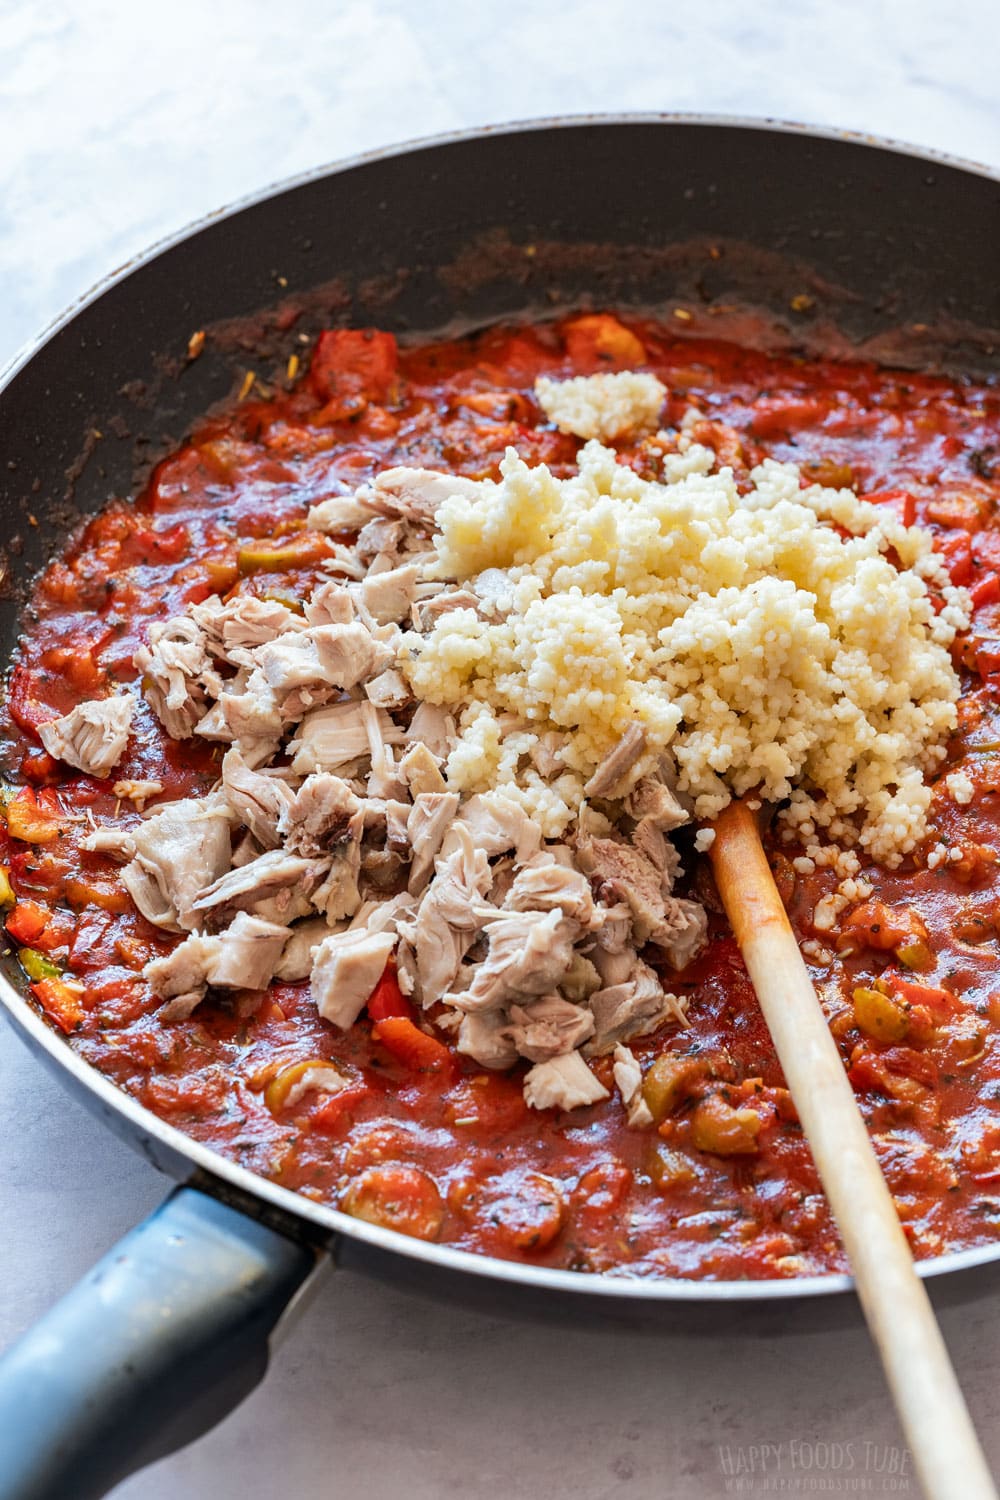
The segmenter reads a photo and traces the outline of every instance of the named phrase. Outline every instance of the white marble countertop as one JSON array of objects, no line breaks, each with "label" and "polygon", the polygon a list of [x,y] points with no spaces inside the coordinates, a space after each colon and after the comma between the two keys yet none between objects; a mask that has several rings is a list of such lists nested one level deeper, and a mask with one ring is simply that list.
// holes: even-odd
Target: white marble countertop
[{"label": "white marble countertop", "polygon": [[[0,363],[80,292],[136,250],[224,202],[288,174],[394,140],[489,122],[564,112],[672,109],[793,118],[881,133],[1000,164],[1000,120],[995,85],[1000,19],[994,0],[843,0],[780,0],[766,8],[721,0],[680,8],[661,1],[449,4],[444,0],[287,0],[279,7],[256,0],[173,0],[164,7],[114,0],[50,0],[45,7],[0,0]],[[361,1492],[370,1500],[460,1495],[471,1500],[624,1496],[708,1500],[731,1493],[817,1493],[917,1493],[868,1339],[857,1329],[756,1339],[633,1335],[508,1322],[414,1299],[348,1273],[336,1273],[278,1353],[264,1385],[209,1437],[124,1484],[127,1500],[267,1500],[279,1493],[317,1500]],[[27,1325],[165,1194],[166,1182],[94,1123],[2,1028],[0,1032],[0,1164],[4,1232],[0,1240],[0,1344]],[[1000,1468],[1000,1340],[985,1301],[948,1312],[943,1324],[994,1466]]]}]

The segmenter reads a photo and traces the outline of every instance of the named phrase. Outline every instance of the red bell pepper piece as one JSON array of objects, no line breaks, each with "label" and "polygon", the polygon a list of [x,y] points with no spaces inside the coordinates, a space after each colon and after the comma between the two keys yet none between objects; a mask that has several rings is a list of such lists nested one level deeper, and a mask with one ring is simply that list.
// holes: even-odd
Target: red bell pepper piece
[{"label": "red bell pepper piece", "polygon": [[959,1008],[956,996],[946,989],[909,980],[898,974],[887,971],[882,975],[893,995],[912,1005],[922,1006],[936,1014],[952,1015]]},{"label": "red bell pepper piece", "polygon": [[454,1058],[449,1048],[423,1032],[409,1018],[393,1016],[376,1023],[373,1029],[373,1036],[400,1062],[412,1070],[422,1072],[452,1072],[454,1068]]},{"label": "red bell pepper piece", "polygon": [[860,496],[864,501],[889,508],[896,512],[898,518],[904,526],[912,526],[916,519],[916,499],[911,493],[903,489],[887,489]]},{"label": "red bell pepper piece", "polygon": [[412,1020],[414,1015],[413,1007],[402,992],[398,980],[395,961],[391,956],[380,979],[376,985],[367,1003],[368,1014],[372,1020],[378,1022],[393,1017],[404,1017]]},{"label": "red bell pepper piece", "polygon": [[323,332],[319,337],[310,364],[309,380],[320,399],[328,402],[334,398],[356,397],[362,405],[367,401],[384,403],[396,380],[398,355],[396,341],[392,334],[370,329],[349,329]]},{"label": "red bell pepper piece", "polygon": [[311,1115],[311,1125],[314,1130],[330,1134],[334,1133],[342,1121],[348,1120],[354,1107],[372,1095],[374,1091],[364,1084],[342,1090],[325,1100]]},{"label": "red bell pepper piece", "polygon": [[34,947],[49,921],[49,911],[38,903],[28,900],[20,900],[6,920],[6,932],[21,946]]},{"label": "red bell pepper piece", "polygon": [[82,1021],[85,1014],[80,990],[64,981],[56,978],[45,978],[30,985],[31,990],[48,1016],[66,1033],[72,1032]]},{"label": "red bell pepper piece", "polygon": [[969,533],[962,531],[954,531],[940,534],[934,540],[934,550],[941,556],[953,584],[957,586],[963,586],[969,583],[972,577],[972,542]]},{"label": "red bell pepper piece", "polygon": [[989,573],[980,578],[970,589],[970,595],[974,609],[1000,600],[1000,578],[994,573]]}]

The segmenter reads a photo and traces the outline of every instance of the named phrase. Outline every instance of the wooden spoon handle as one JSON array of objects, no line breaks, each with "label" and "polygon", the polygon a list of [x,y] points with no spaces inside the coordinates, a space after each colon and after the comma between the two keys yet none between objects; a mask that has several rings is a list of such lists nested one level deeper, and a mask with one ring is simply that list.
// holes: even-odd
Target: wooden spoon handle
[{"label": "wooden spoon handle", "polygon": [[733,801],[717,819],[710,853],[719,893],[752,980],[819,1173],[846,1248],[862,1307],[882,1360],[922,1486],[930,1500],[996,1500],[996,1492],[924,1286],[916,1274],[909,1249],[836,1044],[830,1031],[769,868],[754,815],[744,804]]}]

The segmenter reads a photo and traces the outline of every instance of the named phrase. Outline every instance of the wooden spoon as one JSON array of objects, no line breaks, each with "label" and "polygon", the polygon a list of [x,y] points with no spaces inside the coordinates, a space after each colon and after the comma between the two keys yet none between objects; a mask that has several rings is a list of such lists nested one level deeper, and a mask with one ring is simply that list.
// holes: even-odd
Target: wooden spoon
[{"label": "wooden spoon", "polygon": [[846,1248],[860,1302],[881,1358],[921,1484],[929,1500],[998,1500],[996,1492],[923,1283],[916,1274],[911,1254],[836,1044],[829,1029],[770,870],[754,814],[744,803],[733,801],[716,820],[710,854],[719,893],[753,983],[821,1179]]}]

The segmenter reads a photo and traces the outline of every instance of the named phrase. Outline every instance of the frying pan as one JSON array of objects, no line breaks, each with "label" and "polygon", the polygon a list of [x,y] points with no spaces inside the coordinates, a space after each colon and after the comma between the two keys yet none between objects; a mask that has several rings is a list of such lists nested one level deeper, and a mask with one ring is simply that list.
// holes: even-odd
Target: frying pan
[{"label": "frying pan", "polygon": [[[734,308],[762,306],[783,321],[785,348],[855,350],[903,364],[1000,373],[1000,308],[994,251],[1000,237],[1000,181],[983,168],[862,138],[772,123],[650,116],[550,121],[490,129],[375,154],[298,179],[217,215],[123,268],[64,317],[8,370],[0,387],[0,503],[3,576],[0,649],[14,647],[26,583],[84,516],[137,487],[143,472],[213,404],[231,397],[248,366],[266,375],[323,325],[376,322],[406,337],[582,305],[667,309],[680,304],[722,327]],[[853,1316],[849,1277],[834,1275],[777,1282],[691,1282],[588,1275],[503,1262],[399,1236],[293,1194],[224,1159],[157,1119],[78,1058],[25,998],[10,955],[0,976],[0,1001],[21,1037],[72,1093],[179,1185],[158,1211],[124,1240],[0,1362],[0,1489],[7,1500],[99,1497],[132,1470],[188,1442],[232,1409],[264,1375],[270,1343],[334,1259],[438,1296],[551,1317],[661,1321],[673,1329],[717,1325],[769,1332],[805,1308],[814,1327]],[[923,1263],[941,1303],[1000,1285],[1000,1244]],[[210,329],[201,357],[187,359],[189,335]]]}]

